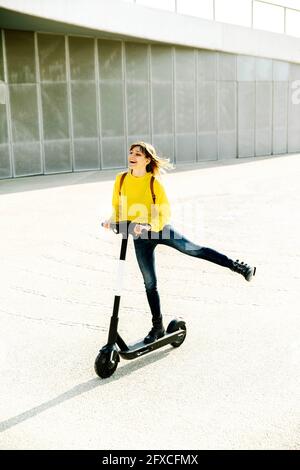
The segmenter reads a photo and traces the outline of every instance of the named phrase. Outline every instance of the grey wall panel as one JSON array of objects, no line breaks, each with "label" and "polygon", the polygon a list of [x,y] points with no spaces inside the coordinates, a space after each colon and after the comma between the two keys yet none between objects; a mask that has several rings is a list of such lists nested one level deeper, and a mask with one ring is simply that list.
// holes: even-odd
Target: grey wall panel
[{"label": "grey wall panel", "polygon": [[238,57],[237,55],[237,80],[240,81],[254,81],[256,77],[255,57],[247,56],[243,56],[239,55]]},{"label": "grey wall panel", "polygon": [[195,55],[193,50],[186,48],[177,47],[175,50],[175,78],[177,82],[189,82],[195,80]]},{"label": "grey wall panel", "polygon": [[1,28],[0,30],[0,80],[3,81],[4,81],[4,68],[3,51],[2,39]]},{"label": "grey wall panel", "polygon": [[99,145],[98,139],[74,139],[74,171],[87,170],[95,170],[100,168],[100,164]]},{"label": "grey wall panel", "polygon": [[12,171],[10,161],[9,150],[9,146],[6,144],[0,144],[0,179],[4,178],[8,178],[12,176]]},{"label": "grey wall panel", "polygon": [[274,82],[273,85],[273,153],[276,154],[287,153],[287,130],[288,120],[287,122],[288,114],[288,82]]},{"label": "grey wall panel", "polygon": [[177,135],[176,140],[176,163],[191,163],[196,162],[196,138],[195,134],[186,134],[184,135]]},{"label": "grey wall panel", "polygon": [[195,131],[196,123],[196,119],[195,112],[196,114],[195,103],[195,88],[194,83],[184,82],[178,82],[176,85],[176,133],[191,133]]},{"label": "grey wall panel", "polygon": [[114,82],[107,81],[100,83],[100,96],[101,118],[101,133],[103,137],[108,137],[123,136],[125,132],[124,127],[124,105],[123,86],[122,82]]},{"label": "grey wall panel", "polygon": [[198,135],[197,160],[199,161],[203,161],[218,160],[218,139],[217,132],[199,132]]},{"label": "grey wall panel", "polygon": [[257,58],[256,59],[256,80],[259,81],[272,81],[273,71],[273,66],[272,61],[271,59]]},{"label": "grey wall panel", "polygon": [[125,149],[125,138],[102,138],[102,165],[103,169],[120,168],[125,168],[127,165],[127,155],[127,149]]},{"label": "grey wall panel", "polygon": [[73,124],[73,132],[75,138],[94,137],[98,136],[97,116],[96,107],[96,93],[95,82],[84,82],[72,82],[72,102]]},{"label": "grey wall panel", "polygon": [[148,57],[148,46],[143,44],[131,43],[127,42],[129,43],[125,43],[126,67],[126,75],[128,81],[148,81],[149,77],[149,73],[148,66],[149,62]]},{"label": "grey wall panel", "polygon": [[132,136],[142,134],[150,135],[150,125],[149,92],[148,83],[127,83],[127,110],[128,130],[128,134]]},{"label": "grey wall panel", "polygon": [[238,157],[247,157],[254,156],[255,122],[255,82],[239,82],[238,85]]},{"label": "grey wall panel", "polygon": [[99,74],[101,80],[117,80],[119,81],[123,79],[122,62],[122,43],[119,41],[102,40],[98,40],[98,52]]},{"label": "grey wall panel", "polygon": [[212,81],[217,79],[217,53],[210,51],[199,50],[197,56],[197,79],[201,81]]},{"label": "grey wall panel", "polygon": [[219,104],[218,127],[219,150],[218,155],[220,159],[227,158],[235,158],[237,154],[237,135],[236,131],[237,123],[237,89],[236,82],[231,82],[219,82],[218,88]]},{"label": "grey wall panel", "polygon": [[289,70],[290,72],[289,80],[292,81],[300,80],[300,64],[292,63],[291,62]]},{"label": "grey wall panel", "polygon": [[6,54],[8,71],[8,81],[11,83],[35,83],[36,79],[35,54],[34,49],[34,34],[30,32],[20,31],[5,31]]},{"label": "grey wall panel", "polygon": [[218,80],[223,81],[235,81],[236,79],[236,57],[234,54],[224,53],[219,53],[218,56]]},{"label": "grey wall panel", "polygon": [[272,152],[272,82],[256,82],[256,123],[255,146],[255,155],[270,155]]},{"label": "grey wall panel", "polygon": [[289,79],[289,70],[290,64],[286,62],[279,61],[273,60],[273,80],[276,81],[288,81]]},{"label": "grey wall panel", "polygon": [[52,140],[52,141],[44,141],[45,166],[45,173],[49,174],[52,173],[68,172],[72,171],[71,155],[70,150],[70,142],[62,140],[61,141],[57,140],[56,141]]},{"label": "grey wall panel", "polygon": [[217,86],[215,81],[208,82],[198,82],[198,126],[197,133],[198,135],[197,160],[214,160],[218,158],[217,131]]},{"label": "grey wall panel", "polygon": [[70,70],[71,80],[95,80],[95,71],[94,48],[94,41],[92,38],[76,37],[68,37],[69,43],[70,65]]},{"label": "grey wall panel", "polygon": [[293,87],[293,82],[289,82],[289,108],[288,121],[289,125],[288,132],[288,152],[300,152],[300,112],[299,93],[295,95],[295,90]]},{"label": "grey wall panel", "polygon": [[49,83],[41,85],[42,108],[43,114],[43,131],[45,140],[58,139],[65,139],[69,137],[69,117],[68,102],[67,85],[64,83]]},{"label": "grey wall panel", "polygon": [[4,104],[0,103],[0,144],[3,144],[8,142],[8,134],[7,121],[6,104]]},{"label": "grey wall panel", "polygon": [[12,134],[14,142],[22,142],[39,141],[39,129],[37,103],[37,92],[36,85],[12,85],[9,87],[10,97],[10,102],[12,122]]},{"label": "grey wall panel", "polygon": [[172,135],[153,135],[153,144],[159,156],[167,158],[169,158],[173,163],[174,159],[174,136]]},{"label": "grey wall panel", "polygon": [[165,81],[172,82],[173,78],[172,48],[171,47],[156,45],[151,45],[151,71],[152,81],[159,81],[157,82]]},{"label": "grey wall panel", "polygon": [[40,75],[41,81],[66,81],[66,69],[65,46],[65,37],[61,35],[57,36],[50,34],[38,34],[38,45],[39,63]]},{"label": "grey wall panel", "polygon": [[41,174],[42,172],[40,145],[38,141],[37,143],[19,143],[13,145],[13,154],[14,160],[15,176],[24,176],[28,175]]},{"label": "grey wall panel", "polygon": [[169,134],[173,133],[173,118],[174,114],[173,93],[173,89],[172,84],[166,83],[153,83],[152,86],[153,122],[153,134]]}]

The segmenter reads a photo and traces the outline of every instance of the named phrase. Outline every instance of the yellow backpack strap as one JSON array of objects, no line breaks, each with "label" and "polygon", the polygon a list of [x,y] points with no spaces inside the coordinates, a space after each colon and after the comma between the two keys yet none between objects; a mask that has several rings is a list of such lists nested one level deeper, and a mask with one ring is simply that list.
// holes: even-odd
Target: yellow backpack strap
[{"label": "yellow backpack strap", "polygon": [[119,192],[119,196],[121,196],[121,190],[124,180],[125,176],[126,178],[127,172],[124,172],[121,176],[120,183]]},{"label": "yellow backpack strap", "polygon": [[154,182],[155,178],[156,177],[152,176],[150,181],[150,185],[152,196],[153,202],[155,205],[156,197],[154,191]]}]

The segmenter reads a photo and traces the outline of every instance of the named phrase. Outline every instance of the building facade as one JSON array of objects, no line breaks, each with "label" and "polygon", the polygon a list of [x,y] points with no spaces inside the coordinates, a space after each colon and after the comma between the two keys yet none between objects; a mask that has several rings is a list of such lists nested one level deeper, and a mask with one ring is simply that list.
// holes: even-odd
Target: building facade
[{"label": "building facade", "polygon": [[[116,0],[111,8],[102,0],[97,5],[92,1],[94,11],[106,12],[106,29],[100,24],[98,31],[90,19],[90,24],[78,25],[73,18],[67,25],[68,12],[57,8],[59,20],[53,20],[50,5],[43,13],[17,10],[17,1],[15,10],[9,10],[5,4],[2,9],[0,57],[0,178],[90,170],[122,169],[127,166],[127,150],[130,143],[140,140],[152,142],[160,155],[168,157],[177,164],[288,153],[300,152],[300,64],[296,62],[300,40],[273,33],[263,32],[266,41],[251,54],[253,42],[248,40],[236,45],[236,50],[228,45],[230,36],[247,28],[224,25],[222,43],[208,46],[215,29],[197,42],[197,36],[192,44],[183,43],[182,28],[172,42],[164,34],[162,22],[158,29],[153,28],[154,17],[169,21],[171,29],[178,30],[178,20],[172,12],[153,12],[148,8]],[[208,29],[210,21],[181,16],[180,21],[188,29],[190,23],[196,31],[203,24]],[[289,41],[272,53],[269,43],[273,36],[279,41]],[[119,11],[118,25],[113,25],[113,11],[109,8]],[[139,31],[141,19],[148,23],[142,35]],[[23,7],[33,9],[32,2],[23,2]],[[120,30],[124,22],[128,30]],[[79,11],[84,2],[77,2]],[[91,4],[90,18],[94,18]],[[191,28],[191,39],[196,34]],[[220,28],[216,22],[211,28]],[[226,46],[226,27],[228,31]]]}]

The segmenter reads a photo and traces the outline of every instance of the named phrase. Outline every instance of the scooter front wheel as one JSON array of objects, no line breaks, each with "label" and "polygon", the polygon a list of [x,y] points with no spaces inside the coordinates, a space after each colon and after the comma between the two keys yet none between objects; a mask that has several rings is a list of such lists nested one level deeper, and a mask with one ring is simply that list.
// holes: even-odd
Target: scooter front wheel
[{"label": "scooter front wheel", "polygon": [[99,377],[103,378],[107,378],[113,375],[113,374],[117,368],[119,360],[120,360],[119,357],[118,353],[114,353],[114,361],[111,360],[111,355],[106,353],[107,352],[100,351],[98,355],[95,360],[94,367],[96,373]]},{"label": "scooter front wheel", "polygon": [[179,347],[184,342],[186,335],[186,325],[184,321],[180,320],[172,320],[168,326],[167,329],[167,333],[173,333],[179,330],[182,330],[182,334],[180,338],[170,344],[174,347]]}]

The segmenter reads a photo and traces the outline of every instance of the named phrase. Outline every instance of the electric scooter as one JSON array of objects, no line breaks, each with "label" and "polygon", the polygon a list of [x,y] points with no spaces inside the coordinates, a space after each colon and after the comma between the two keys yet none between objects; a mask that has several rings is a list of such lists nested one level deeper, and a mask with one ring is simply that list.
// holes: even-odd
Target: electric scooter
[{"label": "electric scooter", "polygon": [[120,304],[122,284],[124,273],[124,269],[129,235],[136,236],[133,231],[135,224],[129,221],[121,221],[121,222],[110,225],[110,229],[117,234],[122,234],[122,239],[119,262],[118,279],[116,293],[113,306],[113,312],[111,317],[107,344],[101,348],[95,360],[94,368],[97,375],[102,378],[109,378],[116,370],[121,357],[127,360],[135,359],[151,352],[169,344],[176,348],[180,346],[184,342],[186,335],[186,325],[183,320],[175,319],[170,322],[167,328],[165,336],[149,344],[145,344],[142,339],[133,344],[127,345],[118,332],[118,318]]}]

